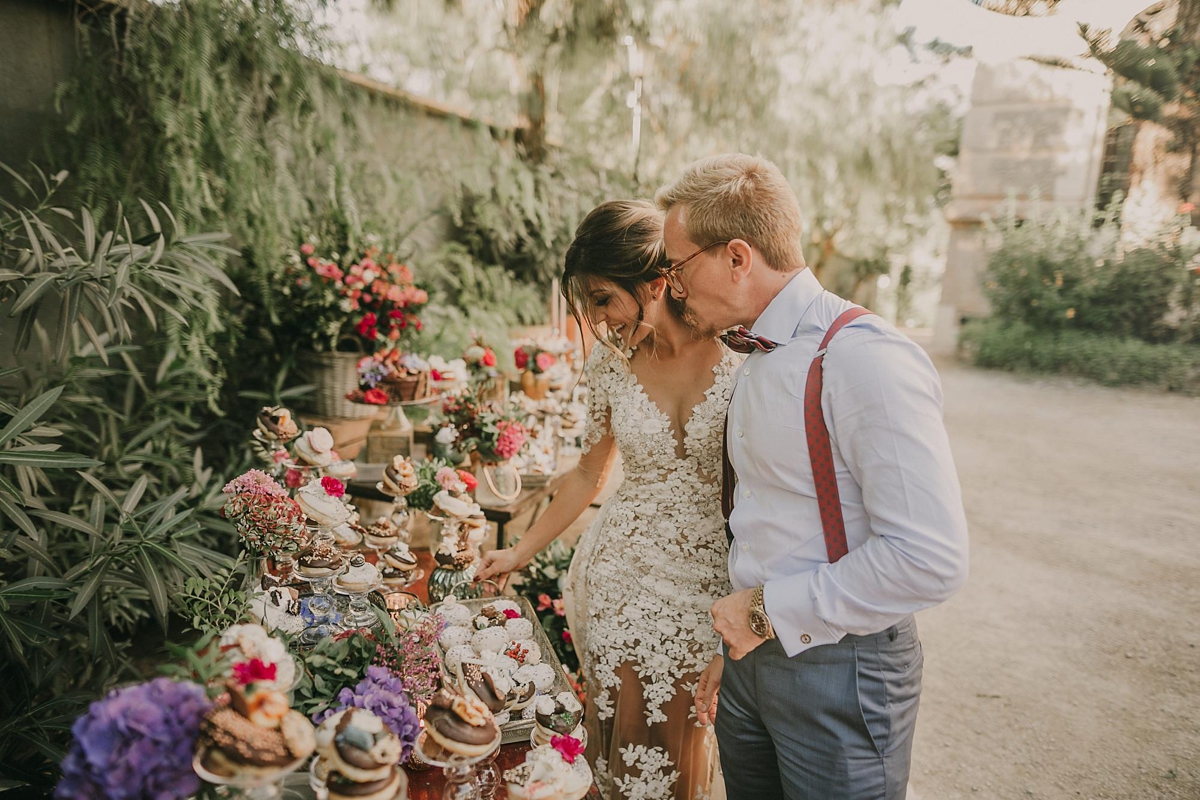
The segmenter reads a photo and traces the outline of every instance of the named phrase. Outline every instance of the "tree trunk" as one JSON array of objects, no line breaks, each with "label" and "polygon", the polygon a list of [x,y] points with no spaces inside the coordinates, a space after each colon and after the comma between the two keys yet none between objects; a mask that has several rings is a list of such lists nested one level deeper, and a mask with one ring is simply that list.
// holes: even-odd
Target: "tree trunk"
[{"label": "tree trunk", "polygon": [[540,68],[527,70],[525,84],[520,98],[518,128],[516,134],[518,143],[522,146],[527,161],[534,163],[542,163],[546,156],[546,92],[544,75]]}]

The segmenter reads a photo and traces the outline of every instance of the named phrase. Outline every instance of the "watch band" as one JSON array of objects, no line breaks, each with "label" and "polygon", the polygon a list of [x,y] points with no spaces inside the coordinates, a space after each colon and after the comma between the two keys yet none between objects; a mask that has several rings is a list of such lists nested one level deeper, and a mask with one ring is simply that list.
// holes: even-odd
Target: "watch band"
[{"label": "watch band", "polygon": [[776,639],[776,635],[772,624],[765,608],[764,587],[760,585],[753,590],[752,599],[752,612],[758,612],[766,622],[767,626],[767,634],[764,638],[768,640]]}]

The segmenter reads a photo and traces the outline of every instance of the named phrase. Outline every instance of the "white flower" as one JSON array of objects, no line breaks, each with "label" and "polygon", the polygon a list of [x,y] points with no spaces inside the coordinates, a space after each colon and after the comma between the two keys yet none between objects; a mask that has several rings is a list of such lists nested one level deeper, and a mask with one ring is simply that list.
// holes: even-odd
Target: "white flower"
[{"label": "white flower", "polygon": [[378,276],[373,270],[367,269],[363,271],[361,277],[365,284],[371,284]]},{"label": "white flower", "polygon": [[455,442],[458,438],[458,432],[454,427],[448,426],[441,427],[435,436],[435,440],[440,444],[447,446]]}]

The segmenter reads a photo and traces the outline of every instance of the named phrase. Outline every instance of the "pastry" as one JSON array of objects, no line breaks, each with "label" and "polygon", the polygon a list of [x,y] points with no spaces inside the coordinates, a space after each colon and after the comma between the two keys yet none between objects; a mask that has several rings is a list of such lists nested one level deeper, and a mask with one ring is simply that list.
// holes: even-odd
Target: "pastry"
[{"label": "pastry", "polygon": [[340,480],[344,483],[348,483],[354,479],[357,475],[357,467],[354,461],[350,460],[335,460],[329,466],[325,468],[325,474]]},{"label": "pastry", "polygon": [[466,518],[462,521],[460,530],[468,543],[474,545],[479,545],[486,539],[488,531],[488,524],[486,518],[481,515]]},{"label": "pastry", "polygon": [[590,788],[593,779],[590,770],[576,748],[564,748],[565,753],[550,745],[536,747],[527,754],[525,762],[505,772],[504,777],[509,798],[513,800],[577,800],[585,796]]},{"label": "pastry", "polygon": [[460,678],[459,685],[465,694],[472,695],[482,702],[494,714],[504,710],[507,704],[507,697],[512,688],[512,683],[509,679],[502,677],[498,679],[486,669],[484,664],[477,660],[465,660],[460,663],[458,671]]},{"label": "pastry", "polygon": [[451,672],[456,672],[463,659],[474,659],[476,655],[475,649],[468,644],[459,645],[453,646],[446,651],[444,657],[444,663]]},{"label": "pastry", "polygon": [[414,356],[406,355],[394,371],[382,380],[380,385],[394,401],[406,402],[423,399],[429,395],[430,371],[427,362]]},{"label": "pastry", "polygon": [[464,495],[456,496],[445,490],[443,490],[434,495],[433,502],[435,507],[443,512],[449,517],[463,519],[482,515],[482,511],[479,505],[468,496]]},{"label": "pastry", "polygon": [[239,624],[230,627],[221,635],[218,645],[221,651],[225,654],[232,668],[236,665],[250,662],[253,658],[276,668],[275,679],[267,683],[268,688],[287,690],[296,681],[295,662],[282,641],[271,636],[260,624]]},{"label": "pastry", "polygon": [[549,744],[552,737],[558,735],[566,735],[578,739],[582,738],[581,726],[583,717],[583,709],[577,698],[569,692],[562,692],[553,697],[545,695],[538,697],[535,703],[535,726],[533,734],[533,742],[535,746]]},{"label": "pastry", "polygon": [[271,441],[286,442],[295,438],[299,433],[299,429],[290,412],[287,408],[280,406],[275,407],[264,407],[258,415],[256,422],[259,431],[263,437]]},{"label": "pastry", "polygon": [[228,684],[229,701],[216,706],[206,714],[201,723],[197,746],[200,760],[206,770],[227,777],[264,777],[277,775],[296,762],[308,758],[315,746],[313,726],[304,715],[290,709],[285,695],[258,682],[243,687],[232,682]]},{"label": "pastry", "polygon": [[468,546],[461,546],[455,537],[451,536],[442,539],[434,556],[435,562],[442,566],[449,567],[459,570],[464,570],[476,561],[478,554],[474,547]]},{"label": "pastry", "polygon": [[305,515],[315,524],[322,527],[334,528],[351,520],[352,513],[340,499],[329,494],[320,481],[313,481],[298,489],[295,498]]},{"label": "pastry", "polygon": [[425,731],[432,740],[446,750],[456,754],[471,757],[484,756],[500,743],[500,731],[489,708],[477,699],[443,689],[433,696],[425,715]]},{"label": "pastry", "polygon": [[496,599],[490,605],[495,611],[505,615],[508,618],[512,618],[509,612],[514,612],[520,617],[520,606],[514,601],[502,599]]},{"label": "pastry", "polygon": [[542,660],[540,647],[532,640],[512,640],[503,651],[503,655],[511,659],[519,666],[540,664]]},{"label": "pastry", "polygon": [[323,768],[326,772],[325,781],[331,800],[390,800],[397,793],[402,778],[397,766],[402,754],[402,744],[380,719],[365,709],[349,708],[335,714],[324,721],[316,732],[316,747]]},{"label": "pastry", "polygon": [[509,640],[507,632],[504,628],[492,627],[477,631],[472,637],[471,643],[476,652],[481,654],[487,651],[498,653],[503,652]]},{"label": "pastry", "polygon": [[472,612],[453,595],[448,595],[439,606],[437,611],[450,626],[463,626],[467,625],[472,617]]},{"label": "pastry", "polygon": [[548,692],[554,684],[556,676],[553,668],[545,664],[522,666],[514,672],[514,680],[523,683],[527,681],[532,681],[540,692]]},{"label": "pastry", "polygon": [[352,549],[358,546],[364,539],[366,530],[359,525],[347,522],[334,528],[332,532],[335,540],[338,545],[344,549]]},{"label": "pastry", "polygon": [[505,627],[510,637],[514,640],[524,640],[531,639],[533,635],[533,623],[529,620],[521,617],[506,619]]},{"label": "pastry", "polygon": [[396,455],[389,464],[385,466],[382,477],[382,487],[387,494],[405,496],[416,490],[420,484],[415,468],[410,460],[401,455]]},{"label": "pastry", "polygon": [[443,650],[448,650],[454,647],[462,645],[469,645],[472,634],[470,630],[464,627],[454,626],[450,626],[445,629],[439,638],[439,644]]},{"label": "pastry", "polygon": [[320,579],[332,577],[342,568],[344,561],[342,554],[332,544],[325,542],[315,542],[311,546],[300,552],[296,561],[296,572],[303,577],[310,579]]},{"label": "pastry", "polygon": [[355,553],[350,556],[348,568],[337,578],[336,582],[339,588],[351,594],[366,593],[376,588],[380,580],[380,573],[376,566],[366,561],[362,553]]},{"label": "pastry", "polygon": [[410,550],[407,544],[399,542],[381,554],[378,564],[384,583],[401,584],[408,584],[417,568],[418,564],[418,559]]},{"label": "pastry", "polygon": [[328,467],[333,461],[333,454],[334,440],[330,432],[325,427],[318,427],[306,432],[296,440],[293,446],[296,464],[318,467]]},{"label": "pastry", "polygon": [[[365,538],[367,546],[376,549],[383,549],[388,548],[398,543],[400,539],[400,530],[387,516],[380,516],[369,526],[365,530]],[[413,565],[415,569],[415,559]]]}]

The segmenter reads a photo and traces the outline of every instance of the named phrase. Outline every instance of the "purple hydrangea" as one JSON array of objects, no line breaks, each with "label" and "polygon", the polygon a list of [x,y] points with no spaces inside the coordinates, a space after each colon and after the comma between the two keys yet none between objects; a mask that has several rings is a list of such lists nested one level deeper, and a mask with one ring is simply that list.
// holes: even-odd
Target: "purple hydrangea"
[{"label": "purple hydrangea", "polygon": [[73,725],[73,743],[62,763],[62,777],[53,795],[60,800],[87,798],[175,800],[196,794],[201,782],[192,768],[193,753],[202,717],[212,707],[203,688],[197,684],[159,678],[150,682],[117,689],[94,703]]},{"label": "purple hydrangea", "polygon": [[408,760],[420,731],[420,723],[405,691],[400,678],[384,667],[374,665],[367,668],[366,677],[352,690],[344,687],[337,696],[338,705],[315,714],[313,718],[314,723],[319,724],[341,710],[352,707],[367,710],[380,719],[400,740],[403,746],[401,764]]}]

